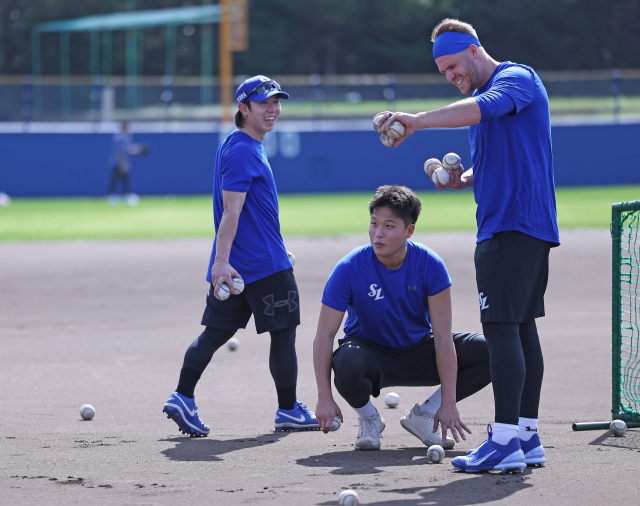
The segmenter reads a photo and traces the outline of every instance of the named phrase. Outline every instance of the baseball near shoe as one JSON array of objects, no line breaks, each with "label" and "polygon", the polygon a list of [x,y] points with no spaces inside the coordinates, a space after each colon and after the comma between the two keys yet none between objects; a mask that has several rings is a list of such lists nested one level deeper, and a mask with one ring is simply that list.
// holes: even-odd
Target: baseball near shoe
[{"label": "baseball near shoe", "polygon": [[[546,461],[544,448],[541,444],[538,434],[536,432],[531,439],[527,441],[520,439],[520,445],[525,457],[525,464],[534,466],[536,465],[543,466]],[[468,456],[478,449],[470,449],[467,453]]]},{"label": "baseball near shoe", "polygon": [[520,445],[520,441],[518,437],[512,438],[507,445],[500,445],[492,441],[492,434],[491,425],[488,425],[488,439],[483,442],[475,451],[465,456],[455,457],[452,461],[453,467],[457,470],[471,473],[489,470],[511,471],[525,469],[526,465],[523,452]]},{"label": "baseball near shoe", "polygon": [[277,409],[275,417],[275,430],[278,431],[305,430],[319,430],[320,428],[319,423],[314,412],[309,411],[306,406],[299,401],[297,401],[292,410]]},{"label": "baseball near shoe", "polygon": [[376,409],[376,413],[370,417],[358,417],[359,431],[355,443],[356,450],[379,450],[381,446],[380,439],[382,437],[382,433],[386,425],[384,420]]},{"label": "baseball near shoe", "polygon": [[164,405],[163,412],[178,425],[182,433],[187,434],[193,437],[207,436],[211,428],[206,425],[200,420],[195,403],[195,398],[189,398],[182,395],[177,392],[173,392],[169,397]]},{"label": "baseball near shoe", "polygon": [[427,413],[418,411],[419,404],[417,403],[400,421],[402,427],[422,441],[426,446],[439,445],[446,449],[450,449],[454,448],[455,442],[452,438],[446,437],[446,443],[443,443],[442,436],[442,432],[439,425],[437,431],[433,433],[434,417]]}]

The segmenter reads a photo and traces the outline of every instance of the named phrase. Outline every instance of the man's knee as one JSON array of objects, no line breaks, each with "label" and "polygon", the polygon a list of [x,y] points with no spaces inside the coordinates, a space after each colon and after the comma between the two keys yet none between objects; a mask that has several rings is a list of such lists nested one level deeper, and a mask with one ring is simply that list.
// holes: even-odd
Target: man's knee
[{"label": "man's knee", "polygon": [[340,348],[336,353],[333,360],[334,381],[339,391],[344,387],[357,383],[360,379],[371,375],[372,359],[366,351],[356,345],[351,345],[347,344]]}]

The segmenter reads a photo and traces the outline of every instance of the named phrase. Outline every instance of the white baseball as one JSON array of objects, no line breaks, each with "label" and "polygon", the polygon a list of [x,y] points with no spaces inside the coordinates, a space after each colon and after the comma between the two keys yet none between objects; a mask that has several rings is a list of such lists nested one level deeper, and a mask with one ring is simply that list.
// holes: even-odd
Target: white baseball
[{"label": "white baseball", "polygon": [[225,283],[223,283],[218,291],[218,292],[216,296],[217,299],[223,301],[228,299],[230,295],[230,291],[228,285]]},{"label": "white baseball", "polygon": [[333,420],[332,421],[330,429],[330,431],[334,432],[338,430],[339,429],[341,425],[341,421],[338,415],[335,415]]},{"label": "white baseball", "polygon": [[428,448],[427,452],[427,456],[430,461],[434,463],[440,463],[444,459],[445,455],[445,451],[442,446],[438,445],[433,445]]},{"label": "white baseball", "polygon": [[288,256],[291,262],[291,265],[294,266],[296,261],[295,257],[291,252],[287,251]]},{"label": "white baseball", "polygon": [[453,153],[447,153],[443,159],[442,164],[445,169],[452,169],[457,170],[460,166],[461,162],[461,158],[457,154]]},{"label": "white baseball", "polygon": [[431,178],[434,171],[437,169],[442,167],[442,163],[437,159],[433,158],[429,158],[425,163],[424,166],[424,170],[427,175]]},{"label": "white baseball", "polygon": [[359,502],[358,494],[353,490],[345,490],[340,493],[339,497],[338,502],[340,506],[358,506]]},{"label": "white baseball", "polygon": [[385,397],[385,404],[390,408],[394,408],[398,406],[399,402],[399,396],[398,394],[394,392],[389,392]]},{"label": "white baseball", "polygon": [[90,420],[94,417],[95,413],[95,410],[93,406],[89,404],[84,404],[80,409],[80,413],[81,417],[85,420]]},{"label": "white baseball", "polygon": [[444,186],[448,183],[450,178],[447,170],[441,167],[441,168],[436,169],[432,174],[431,178],[434,183],[438,183]]},{"label": "white baseball", "polygon": [[373,127],[378,133],[382,133],[385,131],[383,127],[387,120],[388,120],[388,116],[384,114],[380,114],[373,119]]},{"label": "white baseball", "polygon": [[395,121],[391,124],[387,133],[390,138],[395,140],[401,137],[405,134],[405,126],[399,121]]},{"label": "white baseball", "polygon": [[233,337],[231,337],[227,342],[227,346],[230,351],[234,351],[238,348],[239,344],[239,340],[237,338]]},{"label": "white baseball", "polygon": [[237,295],[242,293],[244,289],[244,282],[242,279],[238,278],[232,278],[234,290],[233,295]]},{"label": "white baseball", "polygon": [[380,139],[383,145],[387,147],[392,147],[395,143],[395,139],[390,138],[388,134],[386,132],[382,132],[384,133],[381,133]]},{"label": "white baseball", "polygon": [[622,420],[613,420],[610,425],[609,428],[610,432],[615,436],[620,436],[624,435],[627,429],[626,423]]}]

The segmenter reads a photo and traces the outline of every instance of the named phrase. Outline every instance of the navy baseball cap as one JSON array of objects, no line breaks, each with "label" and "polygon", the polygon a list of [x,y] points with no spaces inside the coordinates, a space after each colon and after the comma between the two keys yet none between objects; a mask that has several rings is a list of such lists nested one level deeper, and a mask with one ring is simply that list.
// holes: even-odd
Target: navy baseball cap
[{"label": "navy baseball cap", "polygon": [[289,99],[289,95],[281,90],[281,86],[276,81],[272,80],[265,76],[261,75],[257,75],[246,80],[239,86],[236,92],[236,101],[239,104],[248,100],[254,102],[262,101],[274,95],[279,95],[285,99]]}]

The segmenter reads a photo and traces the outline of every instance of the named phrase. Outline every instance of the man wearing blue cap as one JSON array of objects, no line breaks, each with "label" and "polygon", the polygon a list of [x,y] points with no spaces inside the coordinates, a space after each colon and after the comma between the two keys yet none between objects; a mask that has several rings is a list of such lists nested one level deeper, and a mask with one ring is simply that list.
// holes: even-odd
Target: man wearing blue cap
[{"label": "man wearing blue cap", "polygon": [[[194,398],[195,386],[216,350],[224,344],[241,328],[245,328],[253,313],[258,334],[269,331],[271,338],[269,365],[276,388],[278,403],[275,419],[275,430],[319,430],[316,415],[296,399],[297,359],[295,348],[296,327],[300,324],[299,296],[291,262],[280,232],[277,190],[262,142],[267,133],[272,131],[281,113],[280,100],[289,98],[278,83],[264,76],[258,75],[243,82],[236,92],[238,111],[235,118],[237,128],[227,136],[217,150],[213,187],[215,238],[207,275],[210,286],[202,322],[206,330],[187,348],[177,388],[164,405],[163,411],[178,424],[181,432],[195,436],[207,436],[210,428],[200,420]],[[244,291],[225,300],[217,298],[222,285],[234,287],[232,278],[241,278],[245,283]]]},{"label": "man wearing blue cap", "polygon": [[385,112],[387,129],[397,119],[405,125],[405,134],[395,142],[395,148],[418,129],[468,127],[473,167],[466,171],[450,172],[451,179],[447,185],[436,184],[439,190],[473,188],[477,207],[477,243],[475,255],[476,275],[483,331],[489,350],[489,359],[495,403],[495,423],[486,441],[466,456],[456,457],[451,461],[457,470],[475,472],[491,469],[512,470],[545,463],[545,453],[537,433],[538,411],[544,364],[535,319],[544,315],[544,297],[548,276],[548,259],[550,248],[560,245],[557,223],[548,97],[543,84],[532,68],[511,62],[497,62],[487,54],[471,25],[454,19],[444,19],[432,32],[433,56],[439,69],[464,94],[473,96],[439,109],[413,114]]}]

